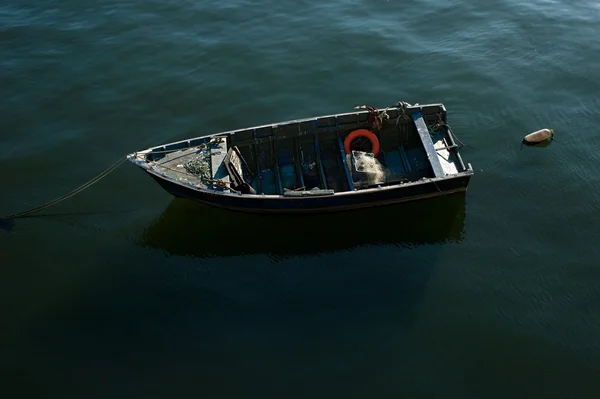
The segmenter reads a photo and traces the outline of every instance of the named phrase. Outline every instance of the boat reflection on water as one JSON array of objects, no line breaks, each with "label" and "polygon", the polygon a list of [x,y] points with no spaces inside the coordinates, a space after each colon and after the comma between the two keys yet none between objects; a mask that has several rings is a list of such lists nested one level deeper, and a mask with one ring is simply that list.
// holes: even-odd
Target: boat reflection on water
[{"label": "boat reflection on water", "polygon": [[348,250],[360,246],[377,245],[415,246],[459,241],[463,238],[465,213],[465,193],[407,203],[338,213],[305,215],[266,215],[237,212],[204,205],[193,201],[175,198],[161,215],[144,232],[139,243],[144,246],[161,249],[172,255],[206,258],[236,256],[254,254],[267,254],[282,258]]},{"label": "boat reflection on water", "polygon": [[[283,216],[240,213],[204,206],[190,200],[174,199],[159,218],[148,227],[140,238],[140,245],[160,249],[173,256],[186,257],[177,266],[182,272],[168,272],[170,282],[177,281],[178,301],[169,303],[170,312],[182,309],[183,331],[187,331],[190,311],[202,321],[202,328],[194,332],[194,341],[219,342],[226,330],[231,342],[241,342],[240,351],[250,358],[255,355],[256,336],[266,337],[262,348],[278,347],[291,352],[307,347],[297,343],[328,342],[331,348],[361,347],[360,352],[386,354],[389,348],[373,341],[373,330],[379,331],[381,342],[398,342],[399,337],[416,318],[424,298],[432,272],[449,243],[462,241],[465,216],[465,195],[453,195],[398,205],[332,214]],[[185,262],[190,258],[209,260],[201,269]],[[143,277],[155,281],[163,279],[163,266],[156,268],[161,277],[146,272]],[[219,353],[206,364],[213,364],[223,355]],[[274,265],[265,266],[263,256],[267,256]],[[425,252],[416,254],[416,246]],[[257,259],[250,259],[248,255],[257,255]],[[249,337],[245,331],[255,331]],[[198,358],[206,358],[204,351]]]}]

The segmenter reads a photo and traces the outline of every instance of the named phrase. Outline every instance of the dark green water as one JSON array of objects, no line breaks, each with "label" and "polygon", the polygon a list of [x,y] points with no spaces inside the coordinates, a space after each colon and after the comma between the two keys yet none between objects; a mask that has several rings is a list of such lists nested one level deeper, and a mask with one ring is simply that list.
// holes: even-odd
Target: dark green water
[{"label": "dark green water", "polygon": [[[37,206],[80,185],[128,152],[193,136],[283,120],[347,111],[362,103],[383,107],[402,100],[412,103],[444,102],[454,131],[469,146],[462,154],[477,172],[466,195],[340,215],[278,218],[233,214],[173,198],[132,165],[125,165],[90,189],[34,218],[19,219],[0,232],[0,395],[5,398],[224,397],[499,397],[600,397],[600,155],[600,26],[597,0],[557,1],[339,1],[334,3],[245,1],[7,1],[0,4],[0,167],[3,173],[0,214],[6,214]],[[520,148],[522,136],[545,126],[556,130],[556,140],[542,148]]]}]

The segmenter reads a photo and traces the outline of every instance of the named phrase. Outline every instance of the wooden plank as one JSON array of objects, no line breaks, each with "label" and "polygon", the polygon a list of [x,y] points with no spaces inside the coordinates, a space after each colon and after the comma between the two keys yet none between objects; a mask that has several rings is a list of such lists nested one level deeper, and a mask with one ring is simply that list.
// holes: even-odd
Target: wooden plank
[{"label": "wooden plank", "polygon": [[238,131],[233,134],[230,135],[231,139],[236,141],[236,143],[251,139],[255,137],[255,129],[248,129],[244,130]]},{"label": "wooden plank", "polygon": [[[455,150],[456,157],[458,161],[462,171],[468,170],[467,169],[458,150]],[[454,139],[454,134],[449,126],[446,126],[446,128],[449,139],[451,145],[456,145],[457,147],[457,144]]]},{"label": "wooden plank", "polygon": [[[272,135],[272,126],[262,126],[264,127],[259,127],[254,129],[253,134],[255,138],[260,138],[271,137]],[[237,145],[238,147],[242,144],[238,143]]]},{"label": "wooden plank", "polygon": [[408,157],[405,151],[403,146],[398,146],[400,157],[402,161],[404,167],[407,172],[410,172],[411,170],[410,163],[408,159]]},{"label": "wooden plank", "polygon": [[316,127],[332,127],[336,126],[336,116],[324,116],[326,117],[321,117],[317,118],[317,122]]},{"label": "wooden plank", "polygon": [[445,111],[441,104],[430,104],[426,105],[418,106],[420,109],[420,111],[416,111],[422,114],[436,114],[440,112],[445,113]]},{"label": "wooden plank", "polygon": [[348,115],[340,115],[336,116],[336,125],[343,125],[357,123],[358,119],[358,118],[357,114],[350,114]]},{"label": "wooden plank", "polygon": [[251,148],[252,153],[252,157],[254,161],[256,173],[255,174],[255,179],[256,185],[255,190],[256,188],[257,193],[263,193],[262,180],[262,176],[257,156],[256,147],[257,146],[252,145]]},{"label": "wooden plank", "polygon": [[348,185],[349,190],[351,191],[355,190],[354,183],[352,177],[351,177],[349,168],[348,164],[346,160],[346,156],[341,138],[341,137],[338,131],[337,139],[338,137],[338,145],[340,150],[341,158],[345,175],[347,179]]},{"label": "wooden plank", "polygon": [[317,134],[314,134],[315,150],[316,160],[317,166],[319,171],[320,181],[323,186],[322,188],[324,189],[328,189],[328,186],[325,177],[321,158],[319,140],[318,142]]},{"label": "wooden plank", "polygon": [[420,112],[416,112],[411,115],[415,124],[428,158],[430,164],[434,172],[435,177],[445,177],[445,173],[433,144],[432,140],[427,127]]},{"label": "wooden plank", "polygon": [[226,140],[222,140],[219,144],[211,148],[211,175],[213,180],[221,180],[228,183],[230,181],[228,172],[223,162],[227,154],[227,145]]},{"label": "wooden plank", "polygon": [[272,154],[273,166],[276,178],[278,193],[281,194],[283,193],[283,187],[280,173],[279,166],[277,159],[277,155],[276,146],[274,141],[272,141],[271,144]]},{"label": "wooden plank", "polygon": [[294,138],[293,144],[294,146],[294,161],[297,174],[300,184],[301,187],[305,187],[304,179],[303,174],[302,168],[300,160],[300,156],[299,143],[297,138]]},{"label": "wooden plank", "polygon": [[253,137],[247,138],[246,137],[236,140],[236,146],[239,148],[251,145],[266,143],[274,141],[284,140],[309,134],[318,134],[319,131],[331,131],[338,130],[343,132],[355,130],[364,127],[364,122],[357,122],[327,126],[315,127],[315,122],[310,123],[303,123],[288,127],[286,127],[284,131],[282,127],[273,128],[271,133],[274,135],[265,135],[270,132],[261,127],[261,135],[257,134]]},{"label": "wooden plank", "polygon": [[434,147],[439,156],[440,162],[445,173],[449,175],[456,174],[458,171],[455,162],[451,160],[453,153],[450,151],[458,146],[447,146],[443,136],[436,135],[435,138]]}]

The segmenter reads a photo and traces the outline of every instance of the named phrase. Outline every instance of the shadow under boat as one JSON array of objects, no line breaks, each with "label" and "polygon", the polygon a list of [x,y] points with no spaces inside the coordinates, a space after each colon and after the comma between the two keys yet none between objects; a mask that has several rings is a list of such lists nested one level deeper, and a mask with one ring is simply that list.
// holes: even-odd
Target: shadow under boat
[{"label": "shadow under boat", "polygon": [[[349,368],[359,370],[366,365],[378,364],[391,369],[398,366],[389,349],[402,354],[405,363],[436,361],[418,348],[414,349],[411,325],[419,314],[434,263],[408,257],[391,269],[388,261],[358,262],[328,269],[309,261],[302,268],[289,267],[282,273],[272,268],[267,270],[222,262],[209,272],[175,273],[163,267],[149,267],[147,271],[135,275],[135,284],[129,267],[103,268],[103,273],[81,285],[76,302],[69,295],[52,303],[52,309],[38,314],[12,344],[21,353],[30,353],[31,345],[49,347],[50,359],[73,353],[73,342],[78,342],[77,353],[66,360],[72,362],[91,359],[89,366],[109,368],[115,363],[115,353],[125,354],[121,361],[128,362],[132,355],[157,351],[155,361],[167,364],[177,357],[188,368],[207,370],[215,367],[231,369],[229,373],[208,374],[202,384],[219,391],[234,378],[246,378],[253,364],[262,364],[282,381],[298,381],[298,370],[314,370],[316,358],[322,366],[305,375],[309,379],[327,372],[344,373]],[[446,243],[462,240],[465,217],[465,196],[456,195],[359,211],[307,216],[266,216],[221,210],[183,199],[174,199],[159,218],[148,227],[140,239],[142,245],[163,249],[172,254],[202,257],[215,255],[232,256],[249,253],[276,253],[297,256],[342,250],[361,245],[431,245],[441,248]],[[279,367],[291,358],[300,362],[298,367]],[[119,350],[106,354],[105,347],[116,343]],[[435,248],[427,256],[443,253]],[[155,350],[155,342],[161,342],[161,351]],[[121,328],[96,328],[115,325]]]},{"label": "shadow under boat", "polygon": [[185,199],[175,198],[166,209],[144,232],[140,240],[141,245],[153,248],[159,248],[170,254],[204,258],[260,254],[268,254],[283,258],[341,251],[367,245],[391,245],[411,247],[422,245],[461,241],[463,237],[466,197],[464,193],[383,207],[362,209],[350,212],[307,215],[267,215],[243,213],[209,206]]}]

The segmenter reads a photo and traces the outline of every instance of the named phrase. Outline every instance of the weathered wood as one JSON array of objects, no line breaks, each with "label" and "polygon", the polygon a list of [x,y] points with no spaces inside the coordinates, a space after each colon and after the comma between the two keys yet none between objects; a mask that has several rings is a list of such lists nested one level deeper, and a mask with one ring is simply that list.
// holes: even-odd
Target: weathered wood
[{"label": "weathered wood", "polygon": [[294,163],[298,180],[299,180],[300,184],[301,187],[305,187],[303,172],[300,160],[300,154],[299,143],[297,138],[294,138],[293,142],[294,150],[293,159],[294,157]]},{"label": "weathered wood", "polygon": [[272,130],[272,134],[274,138],[283,139],[292,137],[296,137],[299,133],[299,126],[296,122],[292,124],[274,125]]},{"label": "weathered wood", "polygon": [[399,114],[399,111],[395,108],[394,108],[386,111],[390,119],[388,120],[395,123],[395,119],[398,118]]},{"label": "weathered wood", "polygon": [[336,126],[336,117],[334,116],[326,116],[328,117],[323,117],[317,118],[315,127],[327,127]]},{"label": "weathered wood", "polygon": [[354,183],[352,177],[351,177],[349,168],[348,164],[346,160],[346,156],[341,138],[341,137],[338,132],[338,134],[337,141],[341,156],[341,160],[343,165],[344,172],[347,179],[348,185],[348,189],[352,191],[353,190],[355,190]]},{"label": "weathered wood", "polygon": [[[455,150],[455,155],[460,167],[459,169],[462,171],[468,170],[467,169],[458,150]],[[454,139],[454,135],[450,127],[451,126],[446,126],[446,130],[449,141],[451,145],[455,145],[458,146],[455,140]]]},{"label": "weathered wood", "polygon": [[[261,127],[254,129],[254,137],[256,138],[260,138],[272,136],[272,126],[263,126],[265,127]],[[238,143],[238,147],[240,146]]]},{"label": "weathered wood", "polygon": [[231,144],[237,146],[237,143],[242,141],[247,140],[254,138],[255,133],[254,129],[248,129],[239,131],[238,130],[235,134],[231,134],[230,137],[234,142],[235,140],[235,144]]},{"label": "weathered wood", "polygon": [[416,112],[411,115],[417,129],[417,131],[420,137],[428,159],[430,163],[433,170],[435,177],[445,177],[446,174],[440,162],[437,152],[436,152],[429,132],[422,115],[420,112]]},{"label": "weathered wood", "polygon": [[[345,132],[349,132],[356,129],[364,128],[364,122],[357,122],[353,123],[336,125],[315,127],[313,123],[308,126],[303,126],[309,130],[303,130],[301,123],[294,126],[289,126],[285,128],[281,127],[274,128],[272,131],[273,135],[256,136],[252,138],[236,139],[236,146],[239,148],[247,146],[265,143],[298,137],[305,135],[317,133],[326,133],[331,132],[332,134],[336,131]],[[266,134],[268,130],[262,130],[262,134]],[[231,136],[235,136],[239,133],[236,133]]]},{"label": "weathered wood", "polygon": [[445,146],[438,146],[436,145],[435,147],[436,151],[443,150],[448,150],[456,148],[458,148],[458,146],[457,145]]},{"label": "weathered wood", "polygon": [[219,144],[211,148],[210,152],[211,156],[211,174],[212,180],[220,180],[224,182],[229,183],[230,180],[229,175],[223,162],[227,154],[227,144],[226,140],[222,140]]},{"label": "weathered wood", "polygon": [[407,154],[406,153],[403,146],[399,146],[398,149],[400,156],[401,159],[406,171],[410,173],[411,169]]},{"label": "weathered wood", "polygon": [[274,141],[271,142],[272,155],[273,167],[276,178],[276,182],[279,195],[283,193],[283,186],[280,173],[279,166],[277,158],[277,154],[276,146]]},{"label": "weathered wood", "polygon": [[256,184],[255,190],[259,193],[263,193],[262,180],[262,176],[257,156],[256,148],[254,145],[250,147],[252,152],[252,157],[254,161],[256,173],[256,176],[254,180]]},{"label": "weathered wood", "polygon": [[355,114],[351,114],[349,115],[340,115],[336,117],[336,123],[338,126],[341,125],[345,125],[354,123],[358,123],[358,116]]},{"label": "weathered wood", "polygon": [[[455,142],[462,143],[448,131],[443,134],[430,134],[426,126],[438,121],[439,116],[446,123],[446,110],[440,103],[399,109],[391,108],[386,111],[390,117],[380,133],[381,150],[387,151],[386,163],[389,173],[388,181],[376,186],[354,188],[351,169],[345,160],[342,144],[345,135],[355,129],[367,127],[364,123],[370,114],[368,110],[302,119],[219,133],[167,144],[128,154],[128,159],[142,168],[174,195],[225,208],[257,212],[306,212],[347,210],[406,201],[464,191],[473,173],[472,165],[465,168]],[[208,177],[220,177],[217,172],[224,162],[221,158],[231,146],[243,147],[239,160],[245,173],[245,158],[252,166],[256,163],[254,188],[260,195],[220,191],[211,190],[201,180],[206,178],[185,167],[187,162],[211,152],[212,160],[202,167],[212,168]],[[226,138],[226,145],[209,149],[202,147],[204,154],[196,153],[210,138]],[[239,165],[230,166],[227,161],[228,179],[237,181]],[[320,187],[307,193],[296,186]],[[161,163],[152,162],[153,156],[167,158]],[[397,121],[396,116],[406,111],[407,118]],[[443,174],[450,171],[449,164],[460,172]],[[170,156],[161,151],[180,150]],[[449,155],[447,160],[442,157],[447,151]],[[348,192],[347,184],[352,186]]]},{"label": "weathered wood", "polygon": [[[255,182],[255,189],[257,193],[263,193],[263,179],[262,175],[257,154],[257,150],[255,145],[250,145],[252,156],[254,163],[256,172],[256,176],[254,180]],[[255,138],[256,130],[252,128],[252,137]],[[239,145],[235,144],[240,148]]]},{"label": "weathered wood", "polygon": [[407,113],[410,117],[413,113],[419,113],[423,115],[426,115],[438,113],[442,112],[442,113],[445,117],[445,110],[442,106],[441,104],[430,104],[428,105],[417,105],[410,107],[407,108]]},{"label": "weathered wood", "polygon": [[456,174],[458,171],[455,163],[450,159],[453,155],[452,149],[458,147],[454,145],[452,146],[447,146],[443,138],[434,142],[434,147],[439,156],[438,158],[443,169],[445,174],[449,175]]},{"label": "weathered wood", "polygon": [[314,137],[315,149],[315,155],[318,171],[319,171],[320,181],[323,186],[319,188],[328,189],[328,186],[325,178],[320,151],[320,147],[318,139],[317,134],[314,134],[313,137]]}]

